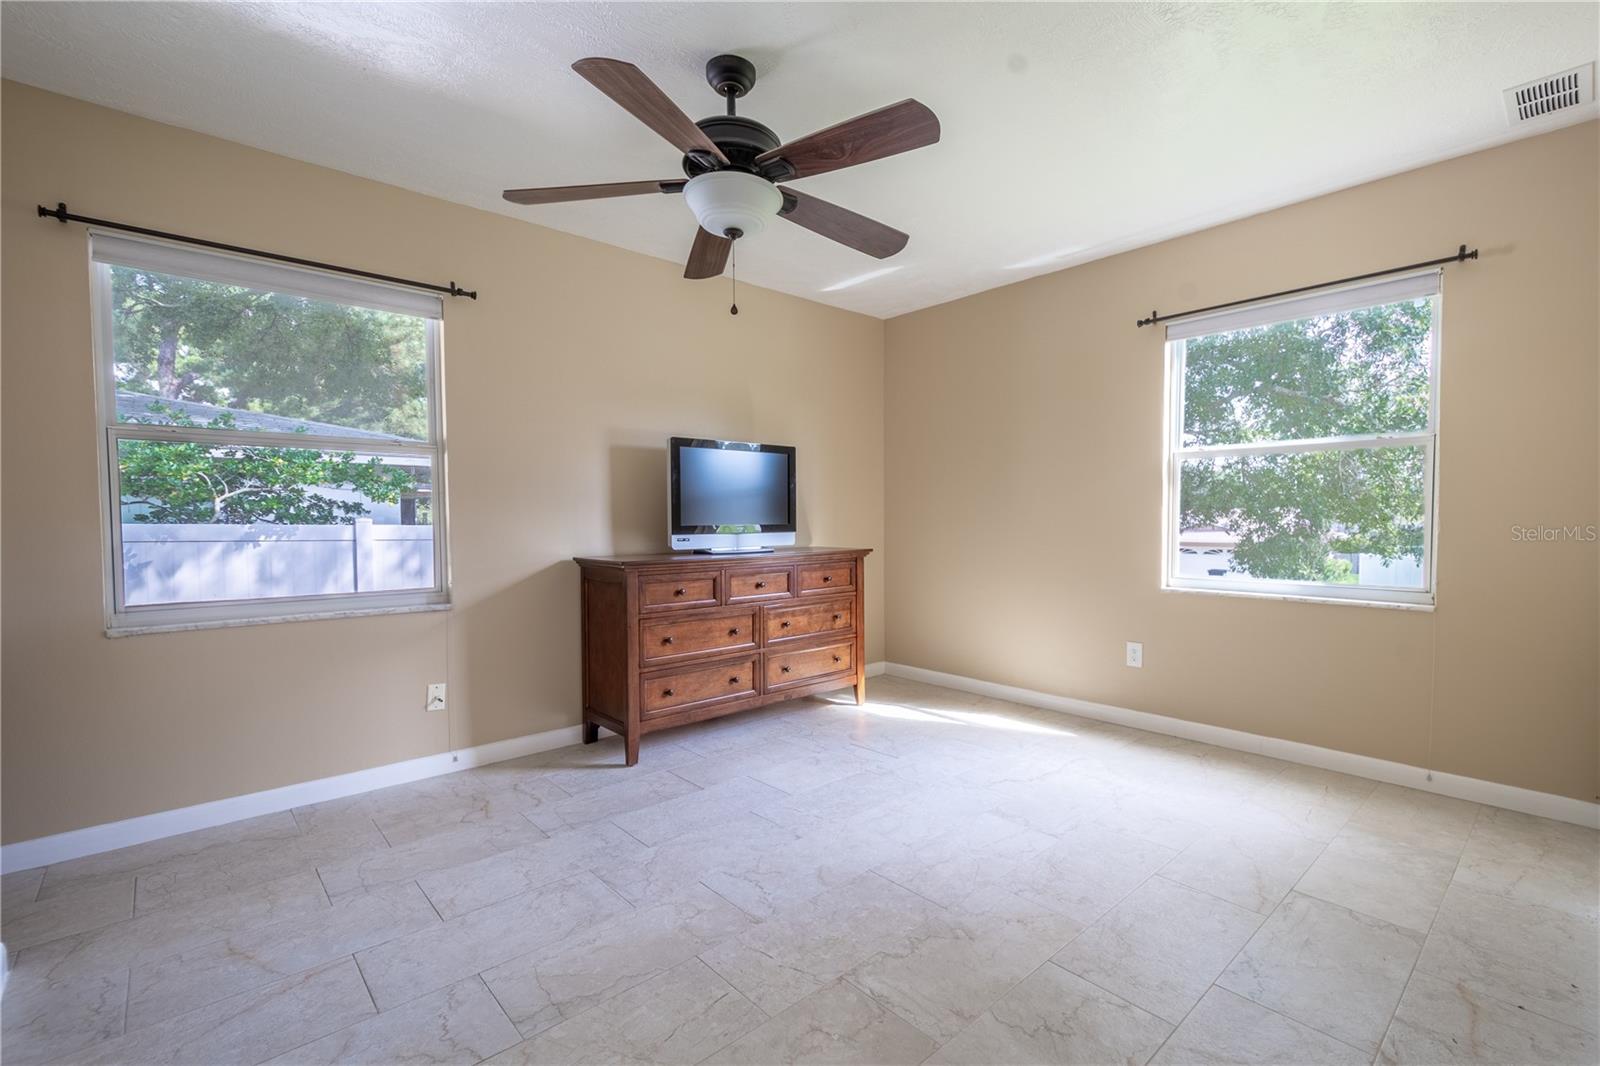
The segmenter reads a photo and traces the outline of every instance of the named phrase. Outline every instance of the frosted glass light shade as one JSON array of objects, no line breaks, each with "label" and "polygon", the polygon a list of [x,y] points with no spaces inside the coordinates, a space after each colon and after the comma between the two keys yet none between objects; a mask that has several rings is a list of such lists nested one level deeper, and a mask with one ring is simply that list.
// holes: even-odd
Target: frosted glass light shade
[{"label": "frosted glass light shade", "polygon": [[782,196],[774,184],[753,174],[731,170],[722,170],[699,175],[689,180],[683,190],[683,195],[701,227],[715,236],[726,236],[729,229],[737,229],[746,237],[763,231],[768,219],[776,215],[782,205]]}]

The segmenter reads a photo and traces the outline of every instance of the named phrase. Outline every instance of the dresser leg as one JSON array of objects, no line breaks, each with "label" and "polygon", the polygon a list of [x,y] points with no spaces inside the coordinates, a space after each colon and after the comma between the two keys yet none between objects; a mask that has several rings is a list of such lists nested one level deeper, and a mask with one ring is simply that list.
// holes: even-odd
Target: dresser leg
[{"label": "dresser leg", "polygon": [[854,684],[855,701],[857,705],[863,705],[866,701],[866,680],[865,676],[861,676]]},{"label": "dresser leg", "polygon": [[637,765],[639,758],[639,738],[638,734],[632,734],[626,737],[625,744],[626,759],[625,764],[630,767]]},{"label": "dresser leg", "polygon": [[585,720],[583,723],[582,730],[582,740],[584,744],[592,744],[597,742],[599,737],[599,727],[597,723]]}]

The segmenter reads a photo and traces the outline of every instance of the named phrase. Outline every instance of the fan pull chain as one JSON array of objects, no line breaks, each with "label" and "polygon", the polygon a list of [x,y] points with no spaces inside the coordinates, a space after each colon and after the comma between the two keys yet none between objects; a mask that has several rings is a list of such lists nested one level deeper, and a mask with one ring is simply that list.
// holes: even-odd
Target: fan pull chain
[{"label": "fan pull chain", "polygon": [[731,257],[731,263],[730,280],[731,284],[730,295],[731,302],[730,309],[730,315],[736,316],[739,312],[736,301],[737,289],[737,238],[731,241],[730,251]]}]

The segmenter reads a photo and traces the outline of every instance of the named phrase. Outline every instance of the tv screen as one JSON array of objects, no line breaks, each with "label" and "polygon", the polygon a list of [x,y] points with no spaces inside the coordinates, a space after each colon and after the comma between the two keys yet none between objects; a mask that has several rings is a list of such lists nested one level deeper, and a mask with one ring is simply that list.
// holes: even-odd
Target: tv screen
[{"label": "tv screen", "polygon": [[794,532],[795,525],[795,449],[786,446],[692,438],[673,438],[670,447],[671,526],[673,535],[729,535]]}]

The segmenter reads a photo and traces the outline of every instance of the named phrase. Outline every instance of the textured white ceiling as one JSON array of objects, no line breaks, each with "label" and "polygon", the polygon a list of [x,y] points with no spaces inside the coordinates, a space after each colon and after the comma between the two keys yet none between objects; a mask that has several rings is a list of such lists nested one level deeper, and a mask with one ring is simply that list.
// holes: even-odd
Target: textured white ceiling
[{"label": "textured white ceiling", "polygon": [[[1506,124],[1502,89],[1596,58],[1597,4],[1122,4],[312,4],[46,3],[7,1],[1,9],[0,68],[6,77],[195,130],[680,262],[693,239],[693,219],[680,197],[652,196],[528,209],[502,202],[503,187],[679,177],[676,152],[571,71],[572,60],[597,54],[635,61],[695,119],[721,110],[701,71],[708,56],[730,50],[754,60],[761,80],[740,108],[788,139],[907,96],[923,100],[942,118],[941,144],[798,184],[801,188],[910,232],[909,248],[881,264],[792,225],[777,225],[739,249],[742,279],[884,318],[1595,115],[1593,106],[1515,132]],[[884,267],[893,269],[846,288],[839,284]]]}]

